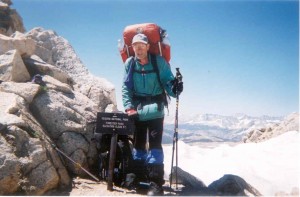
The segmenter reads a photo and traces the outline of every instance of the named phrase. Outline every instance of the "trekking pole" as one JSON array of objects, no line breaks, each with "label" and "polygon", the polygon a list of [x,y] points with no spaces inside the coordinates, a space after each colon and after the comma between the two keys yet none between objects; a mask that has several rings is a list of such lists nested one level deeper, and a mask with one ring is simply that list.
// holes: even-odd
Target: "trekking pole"
[{"label": "trekking pole", "polygon": [[57,145],[52,144],[53,148],[68,159],[69,160],[75,164],[75,165],[81,169],[91,177],[98,182],[99,182],[99,179],[92,174],[84,168],[78,163],[73,160],[63,152],[59,149],[55,146]]},{"label": "trekking pole", "polygon": [[171,189],[172,185],[172,173],[174,158],[174,153],[176,147],[176,166],[175,170],[176,180],[176,191],[178,188],[178,178],[177,174],[178,160],[178,115],[179,101],[178,84],[180,82],[182,82],[182,76],[179,70],[179,68],[176,68],[176,79],[175,83],[176,91],[176,104],[175,121],[174,131],[173,142],[172,154],[171,169],[170,186]]},{"label": "trekking pole", "polygon": [[45,136],[43,134],[42,136],[36,133],[34,133],[38,138],[42,140],[46,140],[52,147],[54,149],[59,153],[65,157],[73,163],[78,167],[81,169],[91,177],[98,182],[100,181],[97,177],[92,174],[78,163],[73,160],[62,151],[51,141]]}]

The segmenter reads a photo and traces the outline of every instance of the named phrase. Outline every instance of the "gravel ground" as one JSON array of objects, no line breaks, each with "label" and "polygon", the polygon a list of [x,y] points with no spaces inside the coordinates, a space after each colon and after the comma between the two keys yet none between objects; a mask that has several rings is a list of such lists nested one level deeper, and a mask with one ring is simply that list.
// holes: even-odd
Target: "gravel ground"
[{"label": "gravel ground", "polygon": [[[71,191],[67,194],[63,194],[63,195],[76,196],[126,196],[141,196],[141,194],[138,194],[134,191],[130,191],[122,188],[116,187],[114,185],[114,190],[112,191],[107,190],[107,183],[105,182],[97,182],[92,180],[79,178],[75,178],[73,181],[73,186]],[[175,195],[175,193],[170,193],[169,191],[165,191],[165,195]],[[166,185],[165,183],[165,187],[167,187]]]}]

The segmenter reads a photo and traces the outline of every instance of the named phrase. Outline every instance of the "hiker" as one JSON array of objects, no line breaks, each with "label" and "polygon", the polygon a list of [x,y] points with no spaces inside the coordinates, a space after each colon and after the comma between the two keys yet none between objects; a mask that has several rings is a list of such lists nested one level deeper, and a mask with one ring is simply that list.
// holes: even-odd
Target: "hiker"
[{"label": "hiker", "polygon": [[[172,97],[176,97],[176,90],[179,95],[183,89],[183,83],[181,82],[177,83],[175,78],[171,71],[170,66],[165,60],[164,58],[158,55],[151,55],[148,51],[150,47],[147,36],[141,33],[137,33],[132,40],[132,45],[135,56],[128,58],[125,62],[125,74],[122,89],[123,104],[126,113],[131,117],[135,116],[134,122],[135,124],[135,129],[133,149],[133,173],[136,175],[135,182],[139,182],[150,181],[150,186],[147,195],[163,195],[164,173],[164,156],[162,146],[163,125],[164,117],[164,108],[167,104],[166,93]],[[147,131],[149,144],[148,150],[146,149]]]}]

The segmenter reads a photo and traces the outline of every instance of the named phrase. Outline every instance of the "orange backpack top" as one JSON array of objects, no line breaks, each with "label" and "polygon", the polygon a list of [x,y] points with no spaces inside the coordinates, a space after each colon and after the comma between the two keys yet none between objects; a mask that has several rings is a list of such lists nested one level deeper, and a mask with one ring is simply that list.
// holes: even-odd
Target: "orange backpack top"
[{"label": "orange backpack top", "polygon": [[134,56],[134,52],[131,45],[133,37],[138,33],[142,33],[146,35],[148,39],[150,46],[149,53],[152,54],[163,56],[165,60],[169,63],[170,59],[171,59],[170,52],[170,44],[169,44],[167,36],[166,31],[157,25],[152,23],[146,23],[142,24],[138,24],[132,25],[125,27],[123,34],[123,38],[124,40],[123,44],[120,39],[119,42],[118,46],[123,62],[125,62],[128,57],[133,56]]}]

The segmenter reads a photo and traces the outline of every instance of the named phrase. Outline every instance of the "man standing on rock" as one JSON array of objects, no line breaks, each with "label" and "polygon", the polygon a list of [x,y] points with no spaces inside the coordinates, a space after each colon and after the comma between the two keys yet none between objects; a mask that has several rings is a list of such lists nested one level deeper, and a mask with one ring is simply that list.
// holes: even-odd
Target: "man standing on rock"
[{"label": "man standing on rock", "polygon": [[[183,82],[178,83],[172,73],[169,65],[162,56],[148,54],[150,46],[146,35],[140,33],[133,36],[132,45],[135,56],[127,59],[125,63],[125,75],[122,90],[123,103],[126,113],[130,116],[136,116],[135,121],[135,127],[133,156],[134,162],[133,171],[136,176],[135,182],[144,181],[150,181],[150,187],[147,195],[163,195],[164,173],[164,156],[162,146],[163,125],[164,117],[164,108],[167,104],[166,93],[172,97],[176,97],[176,90],[179,95],[183,89]],[[148,132],[148,138],[149,146],[148,151],[146,148],[147,134]]]}]

